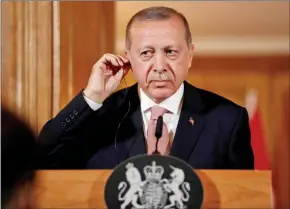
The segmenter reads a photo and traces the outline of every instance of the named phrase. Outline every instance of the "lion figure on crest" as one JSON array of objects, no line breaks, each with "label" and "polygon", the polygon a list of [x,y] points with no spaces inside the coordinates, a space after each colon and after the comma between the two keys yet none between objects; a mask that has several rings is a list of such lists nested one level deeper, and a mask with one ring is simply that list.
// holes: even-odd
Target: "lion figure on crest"
[{"label": "lion figure on crest", "polygon": [[141,174],[136,167],[134,167],[133,163],[128,163],[126,167],[127,168],[126,175],[127,182],[128,182],[130,187],[129,188],[125,195],[123,195],[125,190],[127,189],[127,183],[123,181],[119,183],[118,189],[121,190],[118,196],[118,200],[120,201],[124,201],[122,205],[121,204],[121,209],[125,209],[130,203],[136,208],[144,208],[144,206],[140,205],[137,203],[138,197],[142,196],[143,191],[142,188],[146,181],[142,182]]}]

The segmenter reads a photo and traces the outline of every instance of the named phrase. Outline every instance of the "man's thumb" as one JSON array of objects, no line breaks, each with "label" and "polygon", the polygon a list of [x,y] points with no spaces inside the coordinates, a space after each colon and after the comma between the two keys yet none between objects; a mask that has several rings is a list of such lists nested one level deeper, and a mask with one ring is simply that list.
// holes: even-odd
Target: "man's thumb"
[{"label": "man's thumb", "polygon": [[124,74],[124,71],[125,70],[121,69],[116,73],[115,77],[118,82],[120,82]]}]

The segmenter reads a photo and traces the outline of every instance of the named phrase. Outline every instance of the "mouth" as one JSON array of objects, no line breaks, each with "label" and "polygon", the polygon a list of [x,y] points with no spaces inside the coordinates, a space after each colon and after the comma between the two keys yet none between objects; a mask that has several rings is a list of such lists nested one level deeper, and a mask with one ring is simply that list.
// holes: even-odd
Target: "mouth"
[{"label": "mouth", "polygon": [[150,82],[155,86],[153,87],[160,88],[166,86],[169,81],[167,80],[158,81],[160,80],[155,80]]}]

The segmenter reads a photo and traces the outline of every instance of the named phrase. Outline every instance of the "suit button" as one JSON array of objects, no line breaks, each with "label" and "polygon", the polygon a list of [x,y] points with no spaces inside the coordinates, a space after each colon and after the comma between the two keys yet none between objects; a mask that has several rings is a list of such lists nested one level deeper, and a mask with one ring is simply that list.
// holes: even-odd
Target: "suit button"
[{"label": "suit button", "polygon": [[78,111],[76,110],[73,111],[74,115],[78,115]]},{"label": "suit button", "polygon": [[74,115],[72,114],[70,114],[70,118],[73,119],[74,119]]},{"label": "suit button", "polygon": [[69,123],[70,121],[70,119],[68,118],[66,118],[66,122]]},{"label": "suit button", "polygon": [[65,128],[66,124],[65,122],[60,123],[63,125],[61,126],[64,126]]}]

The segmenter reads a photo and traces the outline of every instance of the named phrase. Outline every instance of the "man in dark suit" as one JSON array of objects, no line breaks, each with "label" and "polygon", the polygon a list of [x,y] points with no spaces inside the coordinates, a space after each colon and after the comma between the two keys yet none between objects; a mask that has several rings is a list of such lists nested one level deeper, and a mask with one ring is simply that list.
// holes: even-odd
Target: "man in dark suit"
[{"label": "man in dark suit", "polygon": [[[126,48],[125,57],[106,53],[93,67],[87,87],[76,96],[57,116],[45,124],[39,136],[44,156],[43,166],[47,168],[86,168],[109,169],[113,168],[121,162],[139,154],[152,154],[155,148],[154,128],[157,116],[162,116],[164,123],[162,136],[158,142],[157,150],[162,154],[175,156],[189,163],[195,169],[253,169],[254,162],[250,139],[248,116],[246,109],[235,104],[230,101],[215,94],[195,87],[185,81],[188,71],[191,66],[194,48],[191,42],[191,35],[188,24],[183,15],[170,8],[162,7],[154,7],[142,10],[133,16],[127,25],[126,34]],[[138,84],[122,90],[114,92],[130,68]]]}]

